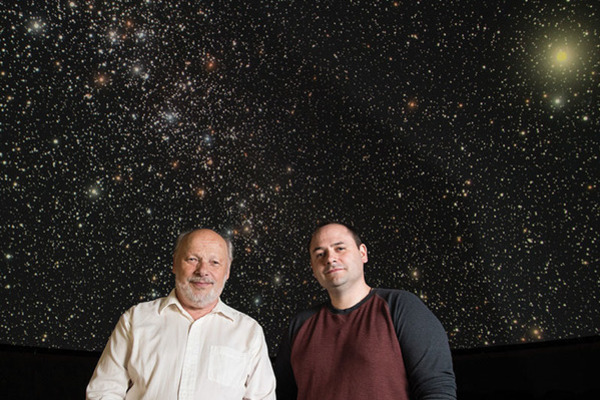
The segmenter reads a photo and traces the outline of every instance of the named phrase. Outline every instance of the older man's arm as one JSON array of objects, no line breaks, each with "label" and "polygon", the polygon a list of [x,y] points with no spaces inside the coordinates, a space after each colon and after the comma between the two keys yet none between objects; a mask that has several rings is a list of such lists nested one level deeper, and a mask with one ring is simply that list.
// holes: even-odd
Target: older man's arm
[{"label": "older man's arm", "polygon": [[271,362],[268,354],[268,350],[262,329],[259,327],[255,333],[255,351],[252,356],[251,365],[251,369],[246,382],[246,389],[243,400],[275,400],[275,395],[276,381]]},{"label": "older man's arm", "polygon": [[130,379],[127,369],[127,361],[129,357],[131,345],[130,334],[130,325],[127,312],[119,320],[101,356],[86,390],[86,400],[117,400],[125,399],[126,393],[129,387]]}]

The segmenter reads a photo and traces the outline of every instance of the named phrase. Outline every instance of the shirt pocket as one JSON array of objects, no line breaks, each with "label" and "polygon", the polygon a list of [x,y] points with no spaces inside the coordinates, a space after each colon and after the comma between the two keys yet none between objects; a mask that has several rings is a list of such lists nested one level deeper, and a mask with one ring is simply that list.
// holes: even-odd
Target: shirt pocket
[{"label": "shirt pocket", "polygon": [[211,346],[209,357],[208,374],[209,380],[213,381],[225,386],[229,386],[244,385],[246,378],[247,363],[248,357],[245,353],[229,347],[223,346]]}]

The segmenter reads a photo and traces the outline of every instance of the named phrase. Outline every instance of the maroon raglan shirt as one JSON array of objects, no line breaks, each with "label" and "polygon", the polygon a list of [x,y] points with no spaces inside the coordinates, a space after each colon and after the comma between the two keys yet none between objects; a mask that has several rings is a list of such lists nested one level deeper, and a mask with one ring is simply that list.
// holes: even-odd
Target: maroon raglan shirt
[{"label": "maroon raglan shirt", "polygon": [[375,400],[456,399],[456,389],[451,356],[445,331],[437,319],[416,296],[401,290],[373,289],[366,298],[350,309],[338,310],[327,304],[316,307],[298,314],[291,322],[288,334],[282,342],[275,366],[278,400],[294,399],[303,400]]}]

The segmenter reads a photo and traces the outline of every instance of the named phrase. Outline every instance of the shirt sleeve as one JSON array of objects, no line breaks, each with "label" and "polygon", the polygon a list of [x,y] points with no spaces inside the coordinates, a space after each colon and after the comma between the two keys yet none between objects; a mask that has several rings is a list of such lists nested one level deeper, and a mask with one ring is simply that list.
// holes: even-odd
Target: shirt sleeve
[{"label": "shirt sleeve", "polygon": [[291,332],[286,332],[281,342],[275,362],[275,373],[277,381],[277,400],[296,400],[297,396],[297,387],[291,363]]},{"label": "shirt sleeve", "polygon": [[271,362],[268,354],[268,350],[262,329],[259,327],[256,334],[257,348],[252,357],[252,367],[251,372],[247,379],[246,390],[243,400],[275,400],[275,392],[276,382]]},{"label": "shirt sleeve", "polygon": [[319,304],[299,313],[291,319],[288,329],[284,335],[279,348],[275,363],[275,374],[277,381],[277,400],[296,400],[298,395],[298,389],[291,362],[291,357],[293,342],[298,332],[307,320],[313,316],[325,306],[324,304]]},{"label": "shirt sleeve", "polygon": [[396,331],[403,355],[411,392],[416,400],[456,400],[456,386],[452,363],[452,358],[445,330],[439,321],[420,299],[410,292],[401,292],[401,297],[388,298]]},{"label": "shirt sleeve", "polygon": [[86,390],[86,400],[101,400],[125,399],[126,394],[130,383],[130,378],[127,369],[127,361],[129,357],[131,348],[131,341],[129,316],[130,310],[121,316],[101,356]]}]

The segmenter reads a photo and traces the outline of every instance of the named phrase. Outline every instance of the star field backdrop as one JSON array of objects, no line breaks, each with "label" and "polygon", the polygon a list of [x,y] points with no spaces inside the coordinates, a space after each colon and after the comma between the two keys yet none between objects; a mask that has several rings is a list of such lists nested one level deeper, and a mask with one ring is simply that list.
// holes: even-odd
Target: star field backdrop
[{"label": "star field backdrop", "polygon": [[311,275],[304,245],[318,220],[341,219],[358,226],[371,254],[366,269],[369,285],[407,289],[419,295],[444,324],[454,349],[599,335],[600,329],[599,217],[600,19],[595,1],[518,2],[420,1],[221,2],[199,1],[77,1],[19,1],[0,9],[0,245],[0,342],[4,344],[101,351],[120,314],[133,304],[166,295],[172,287],[171,254],[174,239],[180,231],[201,225],[224,231],[233,238],[237,255],[223,299],[258,320],[264,327],[272,354],[291,314],[325,297]]}]

